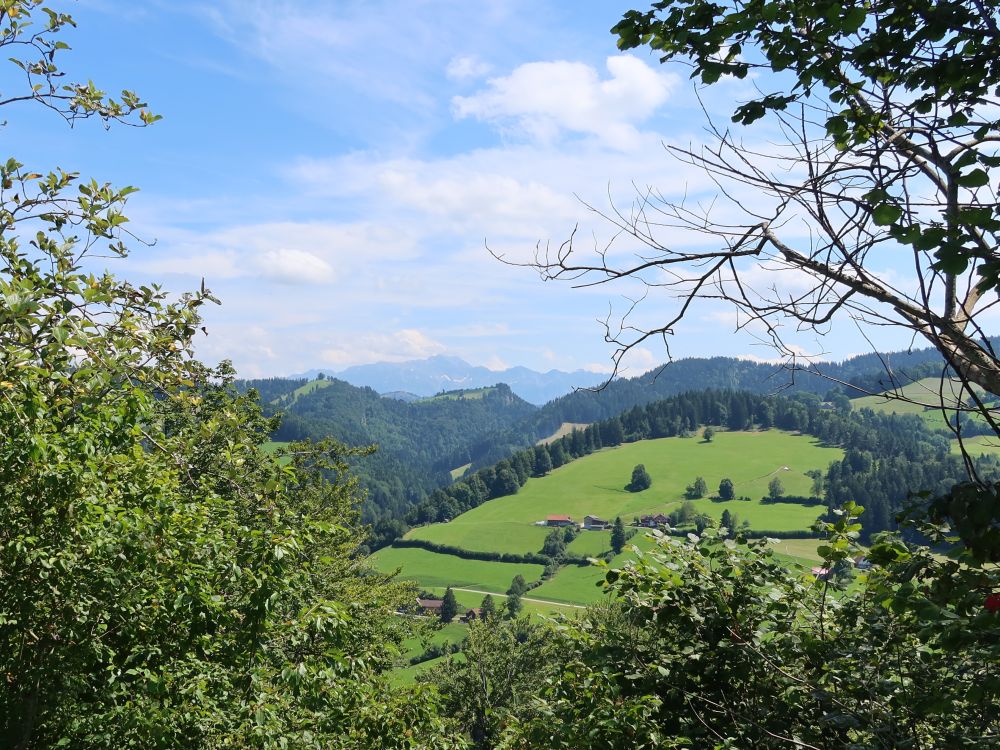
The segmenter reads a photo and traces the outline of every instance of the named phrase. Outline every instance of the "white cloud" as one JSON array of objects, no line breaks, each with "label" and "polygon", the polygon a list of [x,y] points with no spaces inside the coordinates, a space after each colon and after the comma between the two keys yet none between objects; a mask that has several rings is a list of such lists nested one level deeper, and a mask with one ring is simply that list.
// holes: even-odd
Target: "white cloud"
[{"label": "white cloud", "polygon": [[341,346],[333,346],[321,351],[320,356],[323,362],[340,369],[354,365],[380,361],[394,362],[425,358],[444,353],[447,349],[442,343],[431,338],[418,329],[402,329],[390,334],[364,334],[353,336]]},{"label": "white cloud", "polygon": [[280,248],[272,250],[267,250],[254,259],[258,269],[265,278],[288,284],[317,284],[328,283],[334,280],[334,272],[329,263],[309,252],[290,248]]},{"label": "white cloud", "polygon": [[663,364],[665,357],[658,357],[651,351],[645,347],[637,346],[629,350],[625,355],[622,361],[622,367],[620,368],[619,375],[632,376],[646,372],[653,368]]},{"label": "white cloud", "polygon": [[492,371],[501,371],[509,369],[510,365],[498,356],[493,354],[484,364],[483,366]]},{"label": "white cloud", "polygon": [[454,114],[460,119],[470,117],[503,125],[514,124],[515,129],[535,140],[546,142],[554,141],[564,131],[593,135],[615,148],[633,148],[641,137],[635,126],[653,115],[666,100],[678,81],[676,76],[655,70],[639,59],[631,56],[608,57],[606,64],[611,77],[603,80],[593,67],[579,62],[562,61],[526,63],[516,68],[509,76],[490,79],[486,89],[467,97],[457,96],[452,101]]},{"label": "white cloud", "polygon": [[446,68],[446,74],[450,79],[459,81],[480,78],[486,75],[492,70],[492,66],[478,58],[476,55],[460,55],[452,58],[449,62]]}]

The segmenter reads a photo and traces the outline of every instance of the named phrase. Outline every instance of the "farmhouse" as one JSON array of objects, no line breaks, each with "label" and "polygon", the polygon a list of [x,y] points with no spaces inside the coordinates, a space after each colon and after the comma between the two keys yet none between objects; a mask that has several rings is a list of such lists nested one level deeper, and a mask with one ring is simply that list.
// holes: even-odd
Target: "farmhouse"
[{"label": "farmhouse", "polygon": [[575,526],[576,524],[569,515],[549,515],[546,519],[546,525],[552,527],[556,527]]},{"label": "farmhouse", "polygon": [[416,601],[424,614],[431,615],[438,615],[443,605],[443,600],[439,599],[426,599],[418,597]]},{"label": "farmhouse", "polygon": [[661,526],[669,524],[669,518],[662,514],[657,514],[653,515],[643,515],[639,521],[639,525],[650,528],[657,528]]},{"label": "farmhouse", "polygon": [[584,528],[590,530],[602,530],[607,528],[611,525],[608,521],[593,515],[586,515],[583,524]]},{"label": "farmhouse", "polygon": [[474,620],[478,620],[482,618],[482,613],[481,608],[473,608],[468,610],[460,617],[460,621],[464,623],[468,623]]}]

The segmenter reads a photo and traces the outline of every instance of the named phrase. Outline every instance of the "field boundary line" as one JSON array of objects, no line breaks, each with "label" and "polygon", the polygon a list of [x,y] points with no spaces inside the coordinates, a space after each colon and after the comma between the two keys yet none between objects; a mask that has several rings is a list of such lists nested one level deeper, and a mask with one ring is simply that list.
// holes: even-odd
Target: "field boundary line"
[{"label": "field boundary line", "polygon": [[[586,609],[586,605],[581,605],[536,598],[521,596],[522,601],[532,602],[581,609]],[[501,597],[505,597],[508,595],[495,592],[466,588],[452,587],[452,591],[460,591]]]}]

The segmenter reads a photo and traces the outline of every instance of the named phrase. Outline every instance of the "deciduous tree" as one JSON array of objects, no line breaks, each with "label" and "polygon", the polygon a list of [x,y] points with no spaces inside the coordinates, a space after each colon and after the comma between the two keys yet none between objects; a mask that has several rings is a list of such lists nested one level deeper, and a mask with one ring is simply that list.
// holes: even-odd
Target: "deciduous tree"
[{"label": "deciduous tree", "polygon": [[632,492],[639,492],[649,488],[652,483],[651,478],[643,464],[639,464],[634,467],[629,484],[627,485],[626,489]]},{"label": "deciduous tree", "polygon": [[[206,289],[179,296],[93,272],[94,255],[123,257],[128,253],[124,204],[133,189],[112,187],[59,169],[35,171],[12,158],[0,165],[0,684],[0,746],[22,750],[58,747],[115,748],[186,747],[410,746],[405,729],[427,737],[426,746],[455,746],[433,714],[433,696],[407,706],[379,675],[393,660],[388,645],[399,629],[391,610],[408,599],[406,587],[389,582],[354,556],[364,538],[355,508],[360,495],[346,463],[353,452],[333,442],[289,448],[284,465],[261,449],[277,421],[263,416],[253,394],[236,395],[228,364],[210,370],[191,358],[201,305],[214,299]],[[0,45],[21,71],[24,90],[5,89],[0,105],[17,101],[41,104],[71,122],[88,118],[142,125],[158,119],[132,91],[111,99],[93,83],[69,83],[58,68],[66,46],[59,36],[74,20],[33,0],[12,0],[0,12]]]},{"label": "deciduous tree", "polygon": [[775,476],[770,481],[768,487],[768,497],[772,499],[780,498],[784,493],[784,487],[779,477]]},{"label": "deciduous tree", "polygon": [[[852,319],[863,328],[890,325],[931,342],[964,385],[956,398],[946,392],[941,403],[953,411],[974,410],[996,430],[998,424],[972,385],[1000,394],[1000,361],[987,336],[1000,278],[1000,223],[995,190],[1000,174],[997,84],[1000,80],[1000,15],[995,4],[973,0],[897,2],[890,0],[822,6],[807,0],[662,0],[626,13],[613,30],[622,50],[646,47],[684,68],[706,88],[754,77],[754,87],[732,112],[732,124],[718,124],[707,114],[708,142],[703,146],[666,145],[673,157],[703,170],[718,189],[717,194],[689,201],[644,186],[633,206],[596,210],[608,220],[618,241],[627,240],[641,248],[633,257],[600,246],[594,256],[580,253],[573,236],[557,248],[542,248],[535,262],[546,277],[612,283],[621,279],[641,280],[679,300],[656,326],[641,326],[628,319],[608,324],[607,337],[617,345],[616,362],[637,344],[672,335],[699,298],[723,298],[737,307],[741,327],[754,326],[795,368],[801,361],[784,331],[813,329],[822,337],[834,320]],[[895,275],[904,257],[908,275]],[[754,270],[768,271],[761,283]],[[890,370],[887,383],[899,384]]]},{"label": "deciduous tree", "polygon": [[735,491],[734,484],[731,479],[725,478],[720,481],[719,490],[719,498],[723,500],[732,500],[735,496]]}]

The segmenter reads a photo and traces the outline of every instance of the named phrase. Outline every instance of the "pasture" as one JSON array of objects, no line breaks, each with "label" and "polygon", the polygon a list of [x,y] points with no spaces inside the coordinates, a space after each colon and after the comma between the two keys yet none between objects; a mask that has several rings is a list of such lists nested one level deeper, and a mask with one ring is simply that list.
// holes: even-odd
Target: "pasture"
[{"label": "pasture", "polygon": [[506,592],[514,576],[521,574],[528,583],[539,579],[543,571],[542,565],[492,562],[464,559],[451,555],[440,554],[417,548],[396,548],[388,547],[375,552],[369,560],[376,569],[385,572],[401,569],[400,578],[414,581],[423,588],[445,587],[449,586],[476,589],[491,592]]},{"label": "pasture", "polygon": [[[942,379],[931,377],[912,382],[893,390],[880,394],[851,399],[853,409],[869,408],[875,411],[890,414],[917,414],[930,429],[941,430],[948,429],[942,406],[951,409],[948,415],[949,419],[954,416],[954,406],[969,398],[968,393],[963,393],[960,381],[953,379]],[[976,391],[984,400],[987,405],[996,398],[986,393],[980,388],[976,387]],[[976,421],[985,421],[972,411],[970,415]],[[985,452],[992,452],[988,448]]]},{"label": "pasture", "polygon": [[628,542],[624,550],[605,566],[594,565],[589,567],[575,566],[562,567],[555,576],[531,592],[538,597],[557,601],[588,604],[599,600],[605,595],[604,590],[600,585],[608,569],[617,568],[636,557],[632,547],[645,551],[655,548],[655,541],[647,534],[640,532]]},{"label": "pasture", "polygon": [[[1000,456],[1000,438],[993,436],[976,436],[963,439],[967,453],[973,456],[978,456],[984,454],[989,454]],[[961,455],[961,449],[958,439],[951,440],[951,452],[957,455]]]},{"label": "pasture", "polygon": [[548,444],[565,436],[570,434],[575,430],[582,430],[589,426],[588,423],[583,423],[563,422],[555,432],[548,436],[537,441],[536,445]]},{"label": "pasture", "polygon": [[[718,519],[726,507],[751,523],[751,528],[791,531],[808,529],[822,509],[817,507],[760,503],[772,478],[779,476],[787,494],[808,495],[812,481],[804,473],[812,469],[826,469],[829,463],[843,457],[841,449],[822,446],[812,437],[774,430],[759,432],[719,432],[710,444],[696,438],[667,438],[637,442],[599,451],[554,470],[546,477],[529,479],[517,494],[492,500],[443,524],[435,524],[412,530],[407,536],[473,550],[522,553],[539,551],[548,529],[533,524],[551,514],[567,514],[580,521],[589,513],[611,520],[620,515],[627,524],[638,515],[672,511],[683,502],[685,489],[698,476],[704,477],[712,493],[724,477],[733,480],[737,496],[750,496],[751,501],[716,502],[707,498],[694,501],[698,510]],[[642,462],[652,478],[652,487],[637,494],[625,491],[633,466]],[[605,532],[583,532],[569,549],[584,554],[598,554],[596,538]]]},{"label": "pasture", "polygon": [[469,469],[471,467],[471,463],[466,463],[464,465],[451,470],[450,473],[451,478],[453,481],[458,479],[462,477]]},{"label": "pasture", "polygon": [[291,392],[290,396],[289,403],[294,403],[299,397],[307,395],[319,389],[332,385],[331,379],[314,379],[303,385]]},{"label": "pasture", "polygon": [[[407,539],[421,539],[474,551],[498,551],[522,554],[539,552],[546,536],[552,529],[513,521],[501,521],[484,524],[464,520],[468,514],[462,514],[449,523],[435,524],[415,528],[405,535]],[[489,502],[503,502],[506,497]]]}]

